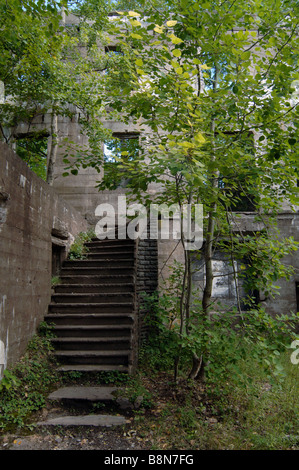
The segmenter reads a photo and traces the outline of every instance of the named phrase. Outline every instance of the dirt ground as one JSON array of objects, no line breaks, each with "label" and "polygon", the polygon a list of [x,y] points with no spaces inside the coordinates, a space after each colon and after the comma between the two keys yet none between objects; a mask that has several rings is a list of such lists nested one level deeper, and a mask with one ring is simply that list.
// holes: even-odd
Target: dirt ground
[{"label": "dirt ground", "polygon": [[149,448],[145,444],[132,430],[126,432],[118,430],[107,430],[97,428],[93,429],[65,429],[59,435],[52,431],[44,430],[28,436],[17,435],[17,434],[4,436],[0,445],[0,450],[11,450],[15,451],[22,450],[88,450],[145,450]]},{"label": "dirt ground", "polygon": [[[139,436],[134,428],[134,419],[130,411],[118,412],[117,414],[125,417],[127,422],[125,425],[109,427],[85,426],[38,426],[37,423],[41,421],[59,416],[66,416],[71,414],[69,410],[56,405],[52,406],[48,403],[47,407],[36,413],[32,420],[32,427],[31,431],[22,430],[6,434],[0,437],[0,450],[108,450],[143,450],[150,449],[150,443]],[[115,414],[115,411],[107,410],[102,414]],[[82,410],[78,409],[76,414],[82,414]]]},{"label": "dirt ground", "polygon": [[[0,450],[100,450],[145,450],[150,449],[150,442],[140,437],[134,427],[134,418],[126,416],[127,424],[125,425],[109,427],[85,426],[69,426],[65,427],[59,426],[37,426],[33,424],[32,430],[29,432],[20,431],[0,436]],[[44,409],[40,414],[35,417],[35,423],[49,416],[61,415],[60,409]]]},{"label": "dirt ground", "polygon": [[[130,409],[104,410],[98,413],[109,414],[117,414],[126,417],[127,424],[119,426],[109,427],[85,426],[36,426],[38,422],[64,415],[76,414],[80,415],[85,414],[83,409],[68,409],[56,402],[48,403],[46,407],[32,417],[32,430],[8,433],[0,437],[0,450],[71,450],[130,451],[151,450],[153,445],[151,437],[152,431],[147,428],[149,424],[146,420],[142,437],[138,431],[138,427],[134,423],[134,411]],[[174,400],[177,405],[184,400],[186,391],[184,387],[180,387],[175,393],[169,385],[169,377],[161,374],[158,381],[147,379],[144,384],[151,393],[154,401],[154,407],[147,412],[154,418],[158,417],[167,400]],[[199,399],[198,393],[195,399]]]}]

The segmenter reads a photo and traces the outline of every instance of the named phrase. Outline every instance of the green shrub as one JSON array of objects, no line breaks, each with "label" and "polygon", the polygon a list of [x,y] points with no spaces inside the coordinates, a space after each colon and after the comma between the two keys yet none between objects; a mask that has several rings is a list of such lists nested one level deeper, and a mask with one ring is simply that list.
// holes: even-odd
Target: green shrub
[{"label": "green shrub", "polygon": [[51,340],[51,327],[43,322],[39,331],[31,340],[24,355],[18,363],[10,370],[4,371],[4,377],[0,384],[0,430],[7,431],[16,426],[21,427],[30,426],[29,421],[31,413],[40,409],[46,404],[46,397],[49,391],[58,381],[58,377],[51,353],[52,349]]},{"label": "green shrub", "polygon": [[91,230],[87,232],[80,232],[71,246],[69,251],[68,258],[71,260],[81,259],[85,259],[88,252],[88,248],[86,247],[85,243],[91,241],[95,236],[95,232]]},{"label": "green shrub", "polygon": [[54,287],[62,281],[60,279],[59,276],[53,276],[51,279],[51,286]]}]

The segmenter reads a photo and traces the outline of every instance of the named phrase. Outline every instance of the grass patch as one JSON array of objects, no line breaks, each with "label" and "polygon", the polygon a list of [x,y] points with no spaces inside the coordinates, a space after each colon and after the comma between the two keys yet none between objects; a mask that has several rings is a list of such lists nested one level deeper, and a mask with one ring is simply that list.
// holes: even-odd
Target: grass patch
[{"label": "grass patch", "polygon": [[134,417],[139,433],[150,445],[153,450],[263,450],[299,450],[299,432],[298,421],[299,411],[298,388],[299,371],[298,366],[291,363],[289,354],[286,353],[282,358],[285,374],[271,381],[261,366],[248,358],[243,360],[239,365],[242,374],[250,376],[250,381],[240,382],[233,377],[216,386],[211,383],[200,384],[199,382],[189,381],[181,377],[177,384],[173,383],[171,372],[162,371],[151,373],[148,369],[143,372],[143,385],[151,395],[151,402],[156,405],[149,411],[139,410]]},{"label": "grass patch", "polygon": [[64,385],[71,385],[75,386],[84,383],[85,386],[121,386],[128,383],[130,379],[127,373],[123,373],[118,371],[94,372],[68,371],[70,372],[64,372],[61,379]]},{"label": "grass patch", "polygon": [[[56,371],[56,365],[52,360],[51,329],[48,325],[42,323],[39,333],[32,338],[25,354],[15,367],[7,372],[0,384],[0,430],[2,434],[22,428],[30,431],[34,426],[35,413],[45,406],[48,393],[58,387],[64,385],[109,385],[118,386],[124,389],[121,395],[129,400],[133,405],[129,412],[134,418],[132,425],[146,448],[154,450],[299,450],[299,430],[298,423],[299,409],[298,390],[299,368],[290,361],[290,350],[280,355],[282,367],[280,374],[270,376],[268,371],[253,355],[249,347],[243,358],[238,360],[238,374],[221,376],[218,381],[207,378],[205,383],[188,380],[182,370],[177,384],[173,380],[173,372],[161,354],[155,359],[153,355],[154,351],[150,349],[151,359],[146,351],[141,353],[142,362],[137,373],[133,376],[116,372],[91,374],[75,372],[60,376]],[[102,404],[97,404],[92,412],[102,412]]]}]

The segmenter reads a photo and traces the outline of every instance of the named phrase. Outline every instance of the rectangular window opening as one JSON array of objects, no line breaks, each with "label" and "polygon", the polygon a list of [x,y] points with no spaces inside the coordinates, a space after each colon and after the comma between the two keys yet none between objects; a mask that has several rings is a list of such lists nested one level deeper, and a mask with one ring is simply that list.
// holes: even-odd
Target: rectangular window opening
[{"label": "rectangular window opening", "polygon": [[121,159],[132,160],[139,155],[140,146],[139,139],[139,133],[114,133],[112,139],[108,141],[104,142],[104,163],[115,163]]},{"label": "rectangular window opening", "polygon": [[[231,168],[226,174],[221,174],[218,180],[218,187],[222,189],[224,194],[227,196],[228,208],[234,212],[254,212],[258,201],[258,197],[255,190],[254,183],[250,170],[251,166],[250,164],[252,157],[255,153],[254,140],[252,133],[240,134],[237,132],[226,132],[215,136],[216,146],[222,147],[227,154],[228,158],[235,154],[235,159],[236,165]],[[240,152],[244,153],[248,155],[248,169],[243,166],[238,167],[238,156]]]},{"label": "rectangular window opening", "polygon": [[36,173],[40,177],[45,181],[47,174],[47,160],[48,134],[44,133],[31,133],[24,135],[20,135],[16,137],[16,153],[22,160],[26,162],[30,169]]},{"label": "rectangular window opening", "polygon": [[62,264],[66,257],[66,247],[52,243],[52,277],[59,277],[61,269]]},{"label": "rectangular window opening", "polygon": [[104,175],[110,180],[109,185],[109,189],[126,188],[131,181],[129,177],[124,177],[125,170],[124,167],[125,162],[133,161],[138,158],[140,150],[140,137],[139,133],[133,132],[132,133],[127,132],[123,133],[114,133],[111,140],[104,142]]},{"label": "rectangular window opening", "polygon": [[110,46],[105,46],[105,54],[110,55],[116,54],[123,55],[123,53],[120,46],[118,45],[108,45]]}]

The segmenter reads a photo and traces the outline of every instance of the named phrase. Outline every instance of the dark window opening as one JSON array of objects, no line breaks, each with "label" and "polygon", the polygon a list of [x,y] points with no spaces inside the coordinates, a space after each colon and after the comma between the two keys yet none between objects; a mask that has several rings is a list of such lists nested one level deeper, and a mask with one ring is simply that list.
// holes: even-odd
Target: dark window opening
[{"label": "dark window opening", "polygon": [[[110,45],[105,47],[105,60],[106,64],[103,70],[107,78],[106,87],[108,94],[111,86],[111,91],[115,92],[115,86],[119,89],[120,94],[123,89],[128,85],[126,70],[127,66],[124,60],[124,54],[121,49],[120,45]],[[110,83],[109,78],[113,81]]]},{"label": "dark window opening", "polygon": [[234,189],[231,193],[230,206],[230,210],[234,212],[254,212],[256,209],[256,203],[255,199],[252,195],[248,194],[242,190],[242,188],[238,189]]},{"label": "dark window opening", "polygon": [[[254,171],[251,170],[252,164],[252,158],[255,152],[253,135],[251,133],[243,134],[236,132],[229,132],[221,134],[216,134],[215,138],[217,150],[229,159],[234,159],[234,165],[222,172],[220,168],[220,176],[218,180],[218,187],[222,189],[223,193],[226,198],[226,204],[228,209],[234,212],[255,212],[258,201],[258,196],[256,193]],[[242,155],[241,161],[239,164],[239,156]]]},{"label": "dark window opening", "polygon": [[26,162],[30,169],[36,173],[40,177],[45,181],[47,176],[47,156],[48,138],[48,134],[42,133],[31,133],[24,136],[21,135],[16,137],[16,152],[21,159]]},{"label": "dark window opening", "polygon": [[123,53],[120,46],[118,45],[108,45],[110,46],[105,46],[105,54],[109,55],[120,54],[118,55],[123,55]]},{"label": "dark window opening", "polygon": [[241,309],[244,311],[249,311],[253,308],[257,308],[259,306],[260,302],[260,294],[258,290],[254,289],[255,290],[251,290],[247,291],[247,296],[241,299]]},{"label": "dark window opening", "polygon": [[65,246],[55,245],[57,244],[52,244],[52,277],[55,277],[60,275],[61,267],[64,260],[66,256],[66,251]]},{"label": "dark window opening", "polygon": [[138,133],[114,133],[112,139],[104,143],[104,174],[110,182],[109,185],[109,189],[116,189],[120,187],[126,187],[131,179],[121,177],[122,167],[126,162],[133,161],[138,157],[140,150],[140,141]]},{"label": "dark window opening", "polygon": [[140,148],[139,139],[139,133],[114,133],[112,139],[108,141],[104,142],[104,162],[113,163],[121,160],[119,159],[132,160],[138,156]]}]

